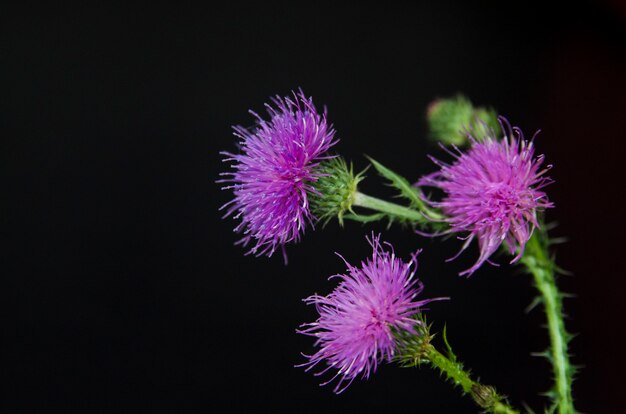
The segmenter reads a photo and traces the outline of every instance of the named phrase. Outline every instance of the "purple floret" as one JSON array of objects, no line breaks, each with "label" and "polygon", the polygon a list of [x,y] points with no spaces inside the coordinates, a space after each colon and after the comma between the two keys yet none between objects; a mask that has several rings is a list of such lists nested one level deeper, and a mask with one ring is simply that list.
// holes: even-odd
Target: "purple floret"
[{"label": "purple floret", "polygon": [[553,207],[542,188],[551,183],[551,179],[543,175],[552,167],[540,168],[544,160],[543,154],[535,158],[533,140],[525,141],[521,129],[512,127],[502,116],[500,122],[506,135],[501,141],[492,135],[480,140],[470,137],[471,147],[465,154],[455,147],[456,153],[450,153],[457,159],[450,165],[442,162],[432,157],[430,158],[441,168],[438,172],[424,177],[418,182],[418,186],[430,186],[439,188],[445,192],[442,202],[431,202],[435,206],[441,208],[447,217],[447,221],[450,225],[449,233],[469,233],[461,250],[465,250],[474,238],[478,240],[480,255],[477,262],[470,268],[460,274],[469,276],[481,266],[498,248],[504,241],[511,254],[518,253],[510,263],[519,260],[523,254],[525,244],[530,238],[535,227],[539,227],[537,212],[543,209]]},{"label": "purple floret", "polygon": [[336,370],[335,375],[323,384],[327,384],[339,378],[333,392],[339,393],[346,389],[356,377],[368,378],[382,361],[391,361],[398,345],[393,331],[402,330],[417,334],[415,327],[419,323],[414,317],[426,303],[437,299],[415,300],[416,296],[422,291],[423,285],[414,276],[417,266],[416,252],[407,264],[396,257],[391,246],[387,244],[388,249],[383,248],[379,235],[368,240],[373,249],[373,255],[356,267],[346,262],[348,273],[336,275],[330,278],[340,278],[340,284],[327,296],[312,295],[304,301],[315,306],[320,315],[316,322],[303,325],[298,332],[318,338],[314,344],[320,348],[314,355],[305,355],[309,360],[300,366],[307,366],[307,371],[321,363],[326,366],[315,375],[321,375],[330,370]]},{"label": "purple floret", "polygon": [[222,189],[233,189],[235,198],[221,208],[227,211],[224,217],[231,216],[242,221],[234,230],[243,234],[243,238],[237,243],[245,245],[253,244],[248,253],[271,256],[277,247],[293,241],[298,241],[308,222],[313,222],[306,191],[312,191],[311,184],[320,176],[314,172],[320,161],[328,157],[323,155],[336,143],[333,126],[327,123],[325,111],[321,116],[317,111],[312,100],[301,92],[292,92],[292,96],[283,98],[277,96],[271,100],[274,105],[265,104],[270,119],[266,121],[254,112],[250,111],[256,119],[256,127],[249,129],[239,126],[233,127],[235,136],[239,137],[241,152],[237,154],[223,152],[227,157],[224,161],[230,163],[234,171],[221,174],[229,178],[219,181],[233,183]]}]

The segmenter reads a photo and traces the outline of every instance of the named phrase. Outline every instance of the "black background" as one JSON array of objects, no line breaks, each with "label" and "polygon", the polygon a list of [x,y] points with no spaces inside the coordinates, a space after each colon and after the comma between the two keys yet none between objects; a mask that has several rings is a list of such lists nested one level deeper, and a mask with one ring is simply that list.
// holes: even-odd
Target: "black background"
[{"label": "black background", "polygon": [[[225,168],[218,151],[236,149],[231,124],[253,124],[247,109],[261,110],[270,96],[301,87],[321,107],[325,105],[342,141],[334,148],[362,169],[367,153],[413,180],[434,168],[425,155],[442,153],[426,140],[425,109],[430,100],[463,92],[479,105],[493,105],[528,134],[543,129],[535,144],[554,166],[549,194],[556,206],[547,216],[561,224],[553,233],[570,239],[558,248],[558,262],[576,276],[559,280],[564,289],[579,296],[566,302],[569,329],[580,334],[572,344],[574,362],[584,366],[573,388],[580,411],[616,413],[622,405],[624,328],[624,128],[626,80],[625,8],[616,2],[572,4],[553,11],[543,4],[441,3],[424,5],[332,6],[327,4],[235,6],[223,11],[212,6],[132,7],[25,8],[1,15],[0,113],[3,190],[2,213],[2,349],[3,405],[8,413],[60,409],[84,412],[228,412],[240,409],[273,412],[478,412],[471,402],[428,369],[403,369],[384,364],[369,381],[357,381],[340,397],[294,364],[304,362],[299,352],[312,352],[312,339],[295,333],[298,324],[315,320],[315,311],[300,300],[315,292],[327,294],[335,284],[325,278],[344,269],[334,250],[356,263],[370,253],[363,235],[380,230],[402,256],[424,247],[418,274],[426,285],[423,297],[452,296],[452,301],[433,303],[428,316],[438,331],[447,323],[449,337],[458,355],[485,383],[494,384],[519,407],[523,401],[540,412],[550,380],[547,362],[528,354],[548,346],[541,310],[524,313],[534,294],[527,277],[500,257],[502,268],[484,267],[469,280],[455,276],[477,258],[475,246],[453,263],[442,262],[461,246],[457,241],[428,240],[401,229],[349,224],[342,230],[333,222],[322,231],[308,231],[300,244],[287,247],[290,263],[285,267],[279,254],[269,259],[244,256],[233,231],[235,220],[221,220],[218,208],[232,197],[214,182]],[[380,197],[392,195],[372,171],[362,188]]]}]

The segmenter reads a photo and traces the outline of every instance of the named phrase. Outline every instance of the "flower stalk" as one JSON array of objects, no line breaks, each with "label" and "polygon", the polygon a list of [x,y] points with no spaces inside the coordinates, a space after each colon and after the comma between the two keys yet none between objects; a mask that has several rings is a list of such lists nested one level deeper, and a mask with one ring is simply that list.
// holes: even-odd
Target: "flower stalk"
[{"label": "flower stalk", "polygon": [[437,369],[455,384],[461,387],[465,395],[469,394],[475,403],[490,413],[501,414],[518,414],[519,412],[504,402],[504,398],[498,394],[492,386],[484,385],[472,379],[469,373],[464,369],[462,364],[455,359],[450,359],[440,352],[430,343],[425,350],[425,358],[432,367]]},{"label": "flower stalk", "polygon": [[364,194],[360,192],[356,192],[354,196],[353,205],[365,208],[382,213],[391,218],[404,221],[409,221],[417,223],[425,223],[429,221],[422,212],[383,200]]},{"label": "flower stalk", "polygon": [[469,395],[476,404],[487,412],[498,414],[519,414],[519,412],[508,404],[505,397],[497,393],[494,387],[482,384],[472,378],[469,372],[457,358],[447,340],[445,327],[443,333],[443,338],[446,349],[445,353],[441,352],[432,344],[432,340],[435,335],[430,333],[430,327],[420,314],[420,322],[417,334],[397,333],[401,346],[396,360],[404,367],[414,367],[426,364],[437,370],[455,385],[460,387],[464,395]]},{"label": "flower stalk", "polygon": [[569,361],[568,349],[568,343],[572,337],[566,330],[563,318],[562,300],[563,294],[559,292],[555,278],[556,267],[548,252],[548,239],[545,231],[536,230],[526,245],[525,252],[520,261],[533,276],[535,285],[540,293],[540,299],[544,306],[550,339],[550,349],[545,354],[552,364],[554,377],[554,390],[548,393],[553,399],[556,406],[556,411],[560,414],[571,414],[575,413],[572,396],[571,387],[573,379],[574,368]]}]

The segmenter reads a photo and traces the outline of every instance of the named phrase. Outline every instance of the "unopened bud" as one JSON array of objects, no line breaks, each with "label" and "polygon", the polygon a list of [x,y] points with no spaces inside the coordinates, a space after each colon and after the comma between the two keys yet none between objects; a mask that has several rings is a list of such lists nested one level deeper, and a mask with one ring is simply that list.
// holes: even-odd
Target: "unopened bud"
[{"label": "unopened bud", "polygon": [[495,110],[481,107],[475,108],[469,100],[462,95],[458,95],[457,97],[449,99],[439,99],[432,102],[427,109],[427,117],[431,138],[448,145],[453,145],[462,146],[468,142],[468,134],[479,140],[484,139],[487,135],[491,136],[499,130],[499,126]]},{"label": "unopened bud", "polygon": [[494,406],[498,402],[500,401],[500,398],[492,386],[487,386],[475,383],[471,388],[471,394],[472,398],[480,407],[488,409]]}]

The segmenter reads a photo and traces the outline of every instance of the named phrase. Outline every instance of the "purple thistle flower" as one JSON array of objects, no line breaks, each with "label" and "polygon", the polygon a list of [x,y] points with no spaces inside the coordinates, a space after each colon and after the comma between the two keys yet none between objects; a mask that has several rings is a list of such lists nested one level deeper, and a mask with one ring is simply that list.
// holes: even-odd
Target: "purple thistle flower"
[{"label": "purple thistle flower", "polygon": [[361,263],[361,267],[355,267],[346,262],[348,274],[339,274],[331,277],[340,278],[340,284],[327,296],[314,295],[304,300],[308,304],[314,304],[320,315],[316,322],[302,325],[299,333],[317,337],[315,344],[319,349],[314,355],[304,355],[309,361],[299,366],[306,366],[308,371],[320,363],[325,361],[326,367],[315,375],[321,375],[331,369],[336,369],[337,373],[322,386],[340,378],[334,389],[334,393],[340,393],[346,389],[357,376],[367,379],[383,360],[391,361],[397,346],[394,331],[404,330],[417,335],[416,327],[420,322],[413,317],[421,311],[421,307],[434,299],[416,301],[415,297],[423,290],[423,284],[413,277],[417,266],[417,252],[413,254],[409,263],[405,263],[396,257],[391,244],[385,243],[390,249],[385,250],[380,242],[380,236],[373,236],[367,239],[373,249],[373,257]]},{"label": "purple thistle flower", "polygon": [[504,240],[511,254],[518,250],[518,254],[511,262],[512,264],[521,258],[526,243],[530,238],[535,227],[539,227],[536,211],[554,206],[541,189],[553,181],[544,175],[552,166],[539,170],[544,159],[543,155],[534,158],[533,141],[539,130],[530,142],[525,140],[522,131],[516,127],[512,128],[505,118],[499,117],[505,136],[499,141],[493,132],[484,139],[478,140],[470,136],[471,147],[465,154],[455,147],[456,153],[449,152],[457,159],[450,166],[434,158],[430,157],[440,168],[438,172],[422,177],[417,184],[421,186],[430,186],[439,188],[445,192],[442,202],[432,202],[433,206],[440,207],[448,217],[447,221],[450,225],[449,233],[470,232],[459,254],[466,249],[473,239],[477,238],[480,250],[480,256],[474,265],[460,274],[469,276],[483,264],[497,249]]},{"label": "purple thistle flower", "polygon": [[276,97],[271,100],[274,105],[265,104],[270,119],[266,121],[250,110],[257,122],[255,128],[249,130],[241,126],[234,126],[234,135],[240,138],[241,154],[221,153],[228,157],[223,161],[231,163],[234,171],[220,174],[230,177],[219,181],[233,183],[222,189],[233,189],[235,198],[220,209],[228,208],[224,217],[231,216],[242,220],[234,231],[243,233],[243,237],[237,244],[247,245],[253,240],[254,245],[248,253],[271,256],[279,245],[283,248],[286,243],[299,240],[307,222],[313,223],[306,191],[314,191],[310,185],[320,176],[314,171],[320,161],[330,157],[322,155],[335,144],[333,127],[326,122],[326,111],[320,116],[311,100],[300,89],[299,93],[292,92],[292,97]]}]

